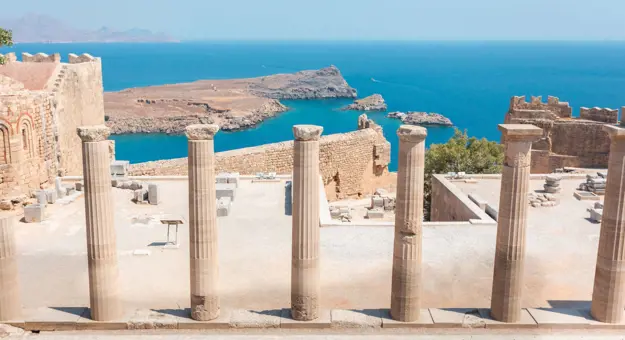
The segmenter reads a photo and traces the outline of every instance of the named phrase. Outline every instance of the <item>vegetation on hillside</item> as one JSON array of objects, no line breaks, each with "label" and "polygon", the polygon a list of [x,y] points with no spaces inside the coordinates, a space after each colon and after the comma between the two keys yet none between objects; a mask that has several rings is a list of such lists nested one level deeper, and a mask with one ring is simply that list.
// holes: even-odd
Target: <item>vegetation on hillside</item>
[{"label": "vegetation on hillside", "polygon": [[[12,32],[11,30],[7,30],[2,28],[0,28],[0,47],[5,46],[11,46],[13,45]],[[4,57],[0,56],[0,65],[5,63],[4,62]]]},{"label": "vegetation on hillside", "polygon": [[425,157],[424,208],[426,220],[429,220],[431,200],[431,179],[433,174],[444,174],[450,172],[464,172],[468,174],[481,174],[500,173],[502,168],[503,160],[503,146],[497,142],[484,139],[478,139],[474,137],[468,137],[466,130],[463,132],[456,128],[454,134],[445,144],[432,144],[426,152]]}]

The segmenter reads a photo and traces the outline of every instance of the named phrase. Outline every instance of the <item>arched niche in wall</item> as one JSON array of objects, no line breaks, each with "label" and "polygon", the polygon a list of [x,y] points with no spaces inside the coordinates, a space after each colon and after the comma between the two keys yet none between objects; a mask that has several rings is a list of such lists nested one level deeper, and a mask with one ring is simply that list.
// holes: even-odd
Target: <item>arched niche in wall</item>
[{"label": "arched niche in wall", "polygon": [[22,146],[24,151],[24,155],[25,159],[31,159],[36,156],[36,150],[35,139],[33,135],[33,125],[32,118],[27,114],[21,114],[18,120],[18,133],[20,133],[22,141]]},{"label": "arched niche in wall", "polygon": [[10,137],[10,132],[11,130],[6,122],[0,119],[0,165],[11,164]]}]

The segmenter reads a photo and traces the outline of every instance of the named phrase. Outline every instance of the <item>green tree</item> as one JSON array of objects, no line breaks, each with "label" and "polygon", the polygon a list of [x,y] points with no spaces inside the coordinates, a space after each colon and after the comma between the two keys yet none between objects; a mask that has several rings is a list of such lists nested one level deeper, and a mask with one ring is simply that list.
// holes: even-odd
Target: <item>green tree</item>
[{"label": "green tree", "polygon": [[503,146],[497,142],[484,139],[478,139],[474,137],[468,137],[466,130],[463,132],[456,128],[454,134],[445,144],[432,144],[426,152],[425,157],[424,207],[426,219],[429,220],[431,201],[431,179],[433,174],[442,174],[450,172],[464,172],[468,174],[479,174],[500,173],[502,168],[503,160]]},{"label": "green tree", "polygon": [[[11,46],[13,45],[12,32],[11,30],[7,30],[2,28],[0,28],[0,47],[5,46]],[[0,57],[0,65],[5,63],[4,57]]]}]

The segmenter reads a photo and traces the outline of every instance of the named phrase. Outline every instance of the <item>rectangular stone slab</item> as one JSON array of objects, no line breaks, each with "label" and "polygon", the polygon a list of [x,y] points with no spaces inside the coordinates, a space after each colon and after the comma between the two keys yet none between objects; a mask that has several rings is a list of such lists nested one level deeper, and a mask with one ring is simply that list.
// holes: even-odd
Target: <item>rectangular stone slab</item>
[{"label": "rectangular stone slab", "polygon": [[467,308],[445,308],[441,309],[437,308],[430,308],[429,310],[434,323],[434,327],[447,328],[483,328],[486,326],[486,322],[479,317],[479,310]]},{"label": "rectangular stone slab", "polygon": [[402,322],[392,319],[390,312],[391,311],[387,309],[381,310],[382,324],[382,328],[389,328],[387,329],[396,328],[418,328],[433,327],[434,323],[431,315],[428,309],[421,309],[420,311],[419,320],[414,322]]},{"label": "rectangular stone slab", "polygon": [[536,328],[537,324],[536,322],[529,313],[526,309],[522,309],[521,314],[521,320],[516,323],[508,323],[502,322],[492,319],[490,313],[490,309],[483,308],[478,310],[481,318],[484,320],[486,328]]},{"label": "rectangular stone slab", "polygon": [[24,329],[30,331],[67,331],[76,330],[77,322],[86,311],[87,309],[82,307],[70,308],[56,308],[40,307],[42,308],[28,309],[24,310]]},{"label": "rectangular stone slab", "polygon": [[129,165],[129,161],[117,160],[116,161],[112,161],[110,165],[110,169],[111,175],[125,176],[127,173]]},{"label": "rectangular stone slab", "polygon": [[230,316],[229,324],[231,328],[279,328],[281,323],[281,316],[282,310],[270,310],[262,311],[242,310],[233,310]]},{"label": "rectangular stone slab", "polygon": [[287,308],[282,309],[281,318],[281,328],[292,329],[316,329],[331,328],[331,314],[330,310],[320,310],[319,314],[317,319],[309,321],[299,321],[292,319],[291,314],[291,310]]},{"label": "rectangular stone slab", "polygon": [[24,210],[24,219],[26,223],[33,223],[42,222],[45,218],[45,207],[39,204],[32,204],[30,205],[25,207]]},{"label": "rectangular stone slab", "polygon": [[590,320],[586,319],[577,309],[559,308],[528,308],[527,310],[537,323],[537,327],[542,328],[565,328],[569,329],[580,328],[587,328],[590,324]]},{"label": "rectangular stone slab", "polygon": [[331,328],[378,328],[382,327],[381,311],[379,309],[357,310],[345,310],[335,309],[331,311]]}]

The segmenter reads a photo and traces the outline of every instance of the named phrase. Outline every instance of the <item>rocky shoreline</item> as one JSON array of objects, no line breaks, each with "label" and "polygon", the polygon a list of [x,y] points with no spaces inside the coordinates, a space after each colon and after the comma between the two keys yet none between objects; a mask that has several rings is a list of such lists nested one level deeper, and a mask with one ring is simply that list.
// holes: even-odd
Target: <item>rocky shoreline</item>
[{"label": "rocky shoreline", "polygon": [[290,99],[355,98],[357,93],[345,80],[335,65],[318,70],[301,71],[291,74],[280,74],[256,78],[212,81],[206,80],[188,83],[128,89],[117,92],[108,92],[104,95],[107,126],[111,128],[113,134],[138,133],[163,133],[178,134],[183,133],[187,125],[199,123],[210,123],[217,124],[225,131],[234,131],[250,128],[289,109],[278,100]]},{"label": "rocky shoreline", "polygon": [[415,112],[391,112],[386,116],[390,118],[400,119],[404,124],[417,125],[428,125],[449,126],[453,126],[452,121],[446,117],[442,115],[437,113]]}]

